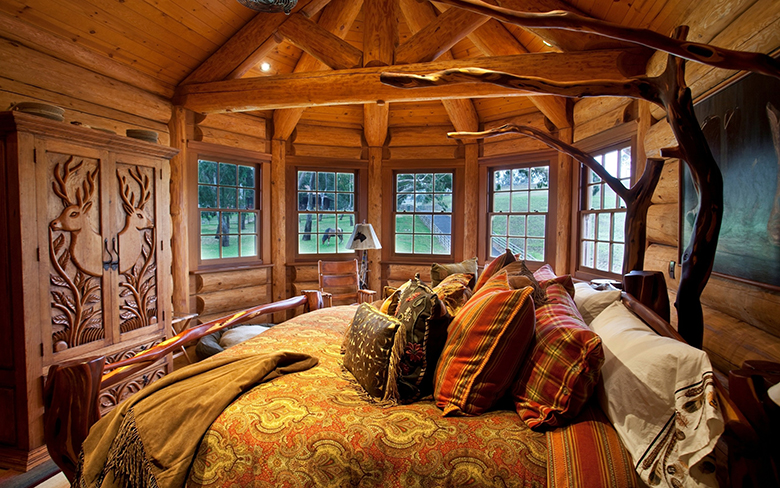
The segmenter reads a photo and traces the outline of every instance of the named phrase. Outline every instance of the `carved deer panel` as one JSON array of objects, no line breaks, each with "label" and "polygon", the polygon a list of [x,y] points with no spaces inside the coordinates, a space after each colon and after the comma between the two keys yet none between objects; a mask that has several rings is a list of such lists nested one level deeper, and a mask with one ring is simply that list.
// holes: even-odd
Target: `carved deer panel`
[{"label": "carved deer panel", "polygon": [[149,167],[118,163],[116,167],[117,200],[120,204],[115,207],[114,214],[117,229],[118,255],[120,331],[124,333],[158,323],[157,290],[157,256],[155,242],[155,179],[156,169]]},{"label": "carved deer panel", "polygon": [[104,339],[106,335],[103,320],[102,277],[103,272],[102,261],[103,238],[101,234],[100,175],[100,162],[95,159],[49,152],[48,157],[48,173],[50,193],[47,197],[49,282],[53,353],[77,346]]}]

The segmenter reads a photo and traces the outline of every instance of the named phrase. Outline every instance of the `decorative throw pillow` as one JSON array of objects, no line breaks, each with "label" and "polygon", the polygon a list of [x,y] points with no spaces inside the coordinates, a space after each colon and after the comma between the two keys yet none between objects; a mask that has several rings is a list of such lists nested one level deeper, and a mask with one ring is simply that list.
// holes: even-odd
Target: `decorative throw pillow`
[{"label": "decorative throw pillow", "polygon": [[604,357],[600,338],[585,325],[566,289],[558,283],[552,283],[547,288],[548,303],[536,310],[536,329],[534,345],[512,388],[512,394],[517,412],[530,428],[541,429],[563,425],[577,415],[594,390],[599,378],[599,373]]},{"label": "decorative throw pillow", "polygon": [[434,398],[438,407],[443,408],[443,415],[478,415],[488,410],[505,394],[524,358],[533,335],[534,325],[533,289],[529,287],[519,290],[512,290],[509,286],[505,271],[495,275],[473,296],[453,319],[445,347],[436,369]]},{"label": "decorative throw pillow", "polygon": [[712,451],[725,428],[714,386],[714,377],[710,360],[705,352],[675,339],[659,336],[625,307],[621,301],[616,301],[595,318],[591,325],[603,341],[605,360],[602,370],[602,383],[599,387],[599,400],[604,411],[632,456],[639,475],[648,486],[716,486]]},{"label": "decorative throw pillow", "polygon": [[385,314],[394,316],[396,311],[401,294],[405,288],[411,284],[411,279],[397,288],[393,288],[388,286],[384,286],[384,291],[387,295],[387,297],[380,308],[380,311]]},{"label": "decorative throw pillow", "polygon": [[483,271],[480,275],[474,288],[475,292],[479,290],[492,276],[509,263],[516,261],[515,257],[508,248],[505,253],[495,258],[484,267]]},{"label": "decorative throw pillow", "polygon": [[574,300],[578,310],[587,325],[590,325],[593,320],[605,309],[614,302],[619,299],[621,295],[621,291],[617,289],[607,290],[597,290],[593,288],[587,283],[582,282],[574,284],[575,291]]},{"label": "decorative throw pillow", "polygon": [[532,273],[539,283],[542,289],[546,289],[550,284],[555,283],[562,285],[572,298],[575,293],[573,280],[570,275],[556,275],[549,264],[545,264],[541,267]]},{"label": "decorative throw pillow", "polygon": [[386,401],[395,401],[399,398],[396,383],[400,368],[400,359],[405,343],[405,333],[402,323],[397,319],[381,313],[370,304],[364,303],[359,306],[345,335],[343,346],[344,354],[343,364],[353,375],[362,388],[371,396]]},{"label": "decorative throw pillow", "polygon": [[[473,257],[473,258],[465,260],[459,263],[439,264],[434,262],[431,266],[431,286],[435,287],[449,275],[457,273],[470,273],[474,276],[476,276],[478,268],[477,263],[477,257]],[[473,286],[474,282],[470,284]]]},{"label": "decorative throw pillow", "polygon": [[470,273],[456,273],[448,276],[432,289],[442,301],[446,307],[448,314],[454,317],[460,309],[473,294],[468,284],[473,282],[474,274]]},{"label": "decorative throw pillow", "polygon": [[515,276],[521,276],[527,278],[534,290],[533,297],[535,307],[538,308],[545,304],[546,300],[545,295],[545,291],[536,279],[530,269],[526,266],[525,261],[517,261],[507,264],[502,270],[506,270],[510,280]]},{"label": "decorative throw pillow", "polygon": [[451,318],[447,313],[445,306],[434,291],[420,280],[418,274],[401,293],[395,316],[405,325],[406,339],[400,365],[401,371],[398,380],[399,401],[408,403],[430,394],[433,388],[433,376],[436,364],[446,341],[448,328]]}]

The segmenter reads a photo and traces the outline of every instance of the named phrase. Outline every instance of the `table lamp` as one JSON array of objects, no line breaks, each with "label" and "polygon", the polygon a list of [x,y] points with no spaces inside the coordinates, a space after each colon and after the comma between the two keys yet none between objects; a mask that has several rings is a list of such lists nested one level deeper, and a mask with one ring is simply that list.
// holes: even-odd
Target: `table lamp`
[{"label": "table lamp", "polygon": [[367,289],[366,277],[367,271],[367,255],[366,250],[371,249],[381,249],[382,247],[372,225],[364,221],[355,225],[352,235],[349,238],[346,245],[347,248],[358,251],[360,255],[360,264],[359,273],[360,289]]}]

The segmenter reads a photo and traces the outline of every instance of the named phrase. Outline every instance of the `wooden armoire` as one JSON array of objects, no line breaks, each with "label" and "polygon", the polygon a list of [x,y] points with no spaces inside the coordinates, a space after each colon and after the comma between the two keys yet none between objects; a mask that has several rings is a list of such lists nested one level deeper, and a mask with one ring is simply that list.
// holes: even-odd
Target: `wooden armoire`
[{"label": "wooden armoire", "polygon": [[[0,419],[0,466],[24,471],[47,459],[42,422],[45,375],[52,364],[84,357],[106,355],[108,363],[134,354],[170,337],[171,305],[169,178],[169,160],[178,150],[165,146],[19,112],[0,112]],[[133,392],[170,371],[170,357],[145,369],[140,375],[100,393],[101,410],[106,411]]]}]

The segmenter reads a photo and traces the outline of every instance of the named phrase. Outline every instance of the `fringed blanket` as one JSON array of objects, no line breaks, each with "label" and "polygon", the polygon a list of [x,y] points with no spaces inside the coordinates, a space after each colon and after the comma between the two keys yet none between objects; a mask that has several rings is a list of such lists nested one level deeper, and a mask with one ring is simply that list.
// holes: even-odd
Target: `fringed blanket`
[{"label": "fringed blanket", "polygon": [[138,488],[179,487],[184,485],[193,458],[203,435],[220,413],[239,395],[253,386],[284,374],[309,369],[317,364],[318,359],[302,353],[281,352],[270,354],[214,357],[181,369],[159,380],[131,397],[94,425],[83,445],[79,472],[73,486],[81,488],[116,487]]}]

